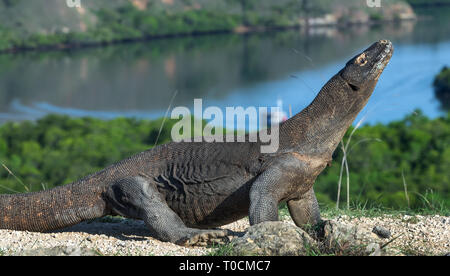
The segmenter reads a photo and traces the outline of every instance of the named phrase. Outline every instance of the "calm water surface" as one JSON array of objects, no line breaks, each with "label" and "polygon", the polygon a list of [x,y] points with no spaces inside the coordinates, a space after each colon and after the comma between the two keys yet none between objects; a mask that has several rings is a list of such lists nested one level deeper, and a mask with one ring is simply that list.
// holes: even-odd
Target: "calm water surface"
[{"label": "calm water surface", "polygon": [[283,108],[287,112],[289,104],[294,114],[308,105],[328,79],[341,69],[347,60],[378,39],[389,39],[394,42],[395,54],[382,76],[370,101],[357,120],[362,118],[369,123],[384,123],[401,118],[419,108],[429,117],[435,117],[445,114],[432,88],[433,78],[444,65],[450,65],[450,9],[419,10],[421,21],[379,26],[362,26],[343,29],[331,28],[316,28],[309,31],[294,30],[246,35],[218,35],[176,38],[79,50],[48,52],[32,52],[10,55],[0,55],[0,122],[15,120],[35,119],[50,113],[66,114],[72,116],[91,116],[106,119],[122,116],[152,119],[164,116],[175,90],[177,93],[172,106],[185,106],[192,108],[194,98],[202,98],[204,107],[214,105],[223,108],[227,106],[275,106],[278,99],[283,101]]}]

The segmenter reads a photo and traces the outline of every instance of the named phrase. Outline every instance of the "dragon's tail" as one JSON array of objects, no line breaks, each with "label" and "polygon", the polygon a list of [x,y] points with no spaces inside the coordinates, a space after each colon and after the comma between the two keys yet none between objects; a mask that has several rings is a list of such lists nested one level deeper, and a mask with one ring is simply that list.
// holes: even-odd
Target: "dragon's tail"
[{"label": "dragon's tail", "polygon": [[23,230],[41,232],[58,229],[73,225],[85,220],[104,216],[106,211],[105,204],[102,195],[101,187],[86,185],[83,183],[74,183],[61,186],[45,191],[21,194],[0,195],[0,229]]}]

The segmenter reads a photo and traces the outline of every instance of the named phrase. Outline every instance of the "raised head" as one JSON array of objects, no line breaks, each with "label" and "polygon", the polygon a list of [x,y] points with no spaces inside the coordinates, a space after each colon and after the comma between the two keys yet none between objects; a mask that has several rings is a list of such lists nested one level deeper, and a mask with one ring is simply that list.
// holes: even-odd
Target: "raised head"
[{"label": "raised head", "polygon": [[315,154],[324,155],[330,157],[345,133],[360,111],[364,108],[372,93],[380,76],[393,54],[393,47],[391,42],[387,40],[380,40],[347,62],[344,68],[342,69],[324,85],[319,93],[310,105],[280,126],[280,151],[294,151],[309,154]]},{"label": "raised head", "polygon": [[376,42],[364,51],[351,59],[339,73],[340,77],[346,82],[353,91],[360,92],[372,93],[373,90],[380,76],[393,54],[393,47],[391,42],[387,40],[381,40]]}]

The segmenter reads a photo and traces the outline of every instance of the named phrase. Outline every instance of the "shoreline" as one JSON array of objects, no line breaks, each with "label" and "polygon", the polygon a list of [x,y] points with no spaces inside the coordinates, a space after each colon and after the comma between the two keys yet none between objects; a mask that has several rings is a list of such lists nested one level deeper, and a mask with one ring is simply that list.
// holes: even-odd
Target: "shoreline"
[{"label": "shoreline", "polygon": [[[243,26],[241,25],[233,29],[227,30],[201,31],[182,33],[169,34],[146,36],[135,38],[126,38],[109,41],[101,41],[89,43],[78,42],[70,43],[63,43],[48,45],[42,45],[35,47],[17,47],[0,50],[0,55],[7,54],[17,54],[27,52],[42,52],[55,51],[76,50],[90,48],[101,47],[131,43],[146,42],[154,40],[170,39],[177,38],[227,34],[246,35],[256,33],[273,32],[291,30],[306,30],[322,28],[326,27],[340,29],[340,28],[360,26],[375,26],[387,23],[388,24],[393,24],[421,20],[424,19],[415,17],[409,18],[394,20],[371,20],[364,22],[347,22],[341,23],[339,22],[315,21],[319,18],[310,18],[314,22],[306,23],[300,23],[296,25],[286,26]],[[75,35],[81,33],[69,33],[64,35]]]}]

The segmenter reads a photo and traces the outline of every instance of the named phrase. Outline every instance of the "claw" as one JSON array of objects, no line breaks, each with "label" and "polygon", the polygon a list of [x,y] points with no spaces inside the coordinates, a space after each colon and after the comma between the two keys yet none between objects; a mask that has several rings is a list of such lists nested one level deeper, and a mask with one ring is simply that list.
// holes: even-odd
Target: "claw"
[{"label": "claw", "polygon": [[192,236],[183,238],[176,242],[178,244],[184,246],[205,246],[213,244],[223,244],[231,240],[229,237],[230,233],[228,230],[199,230],[199,232],[193,234]]}]

